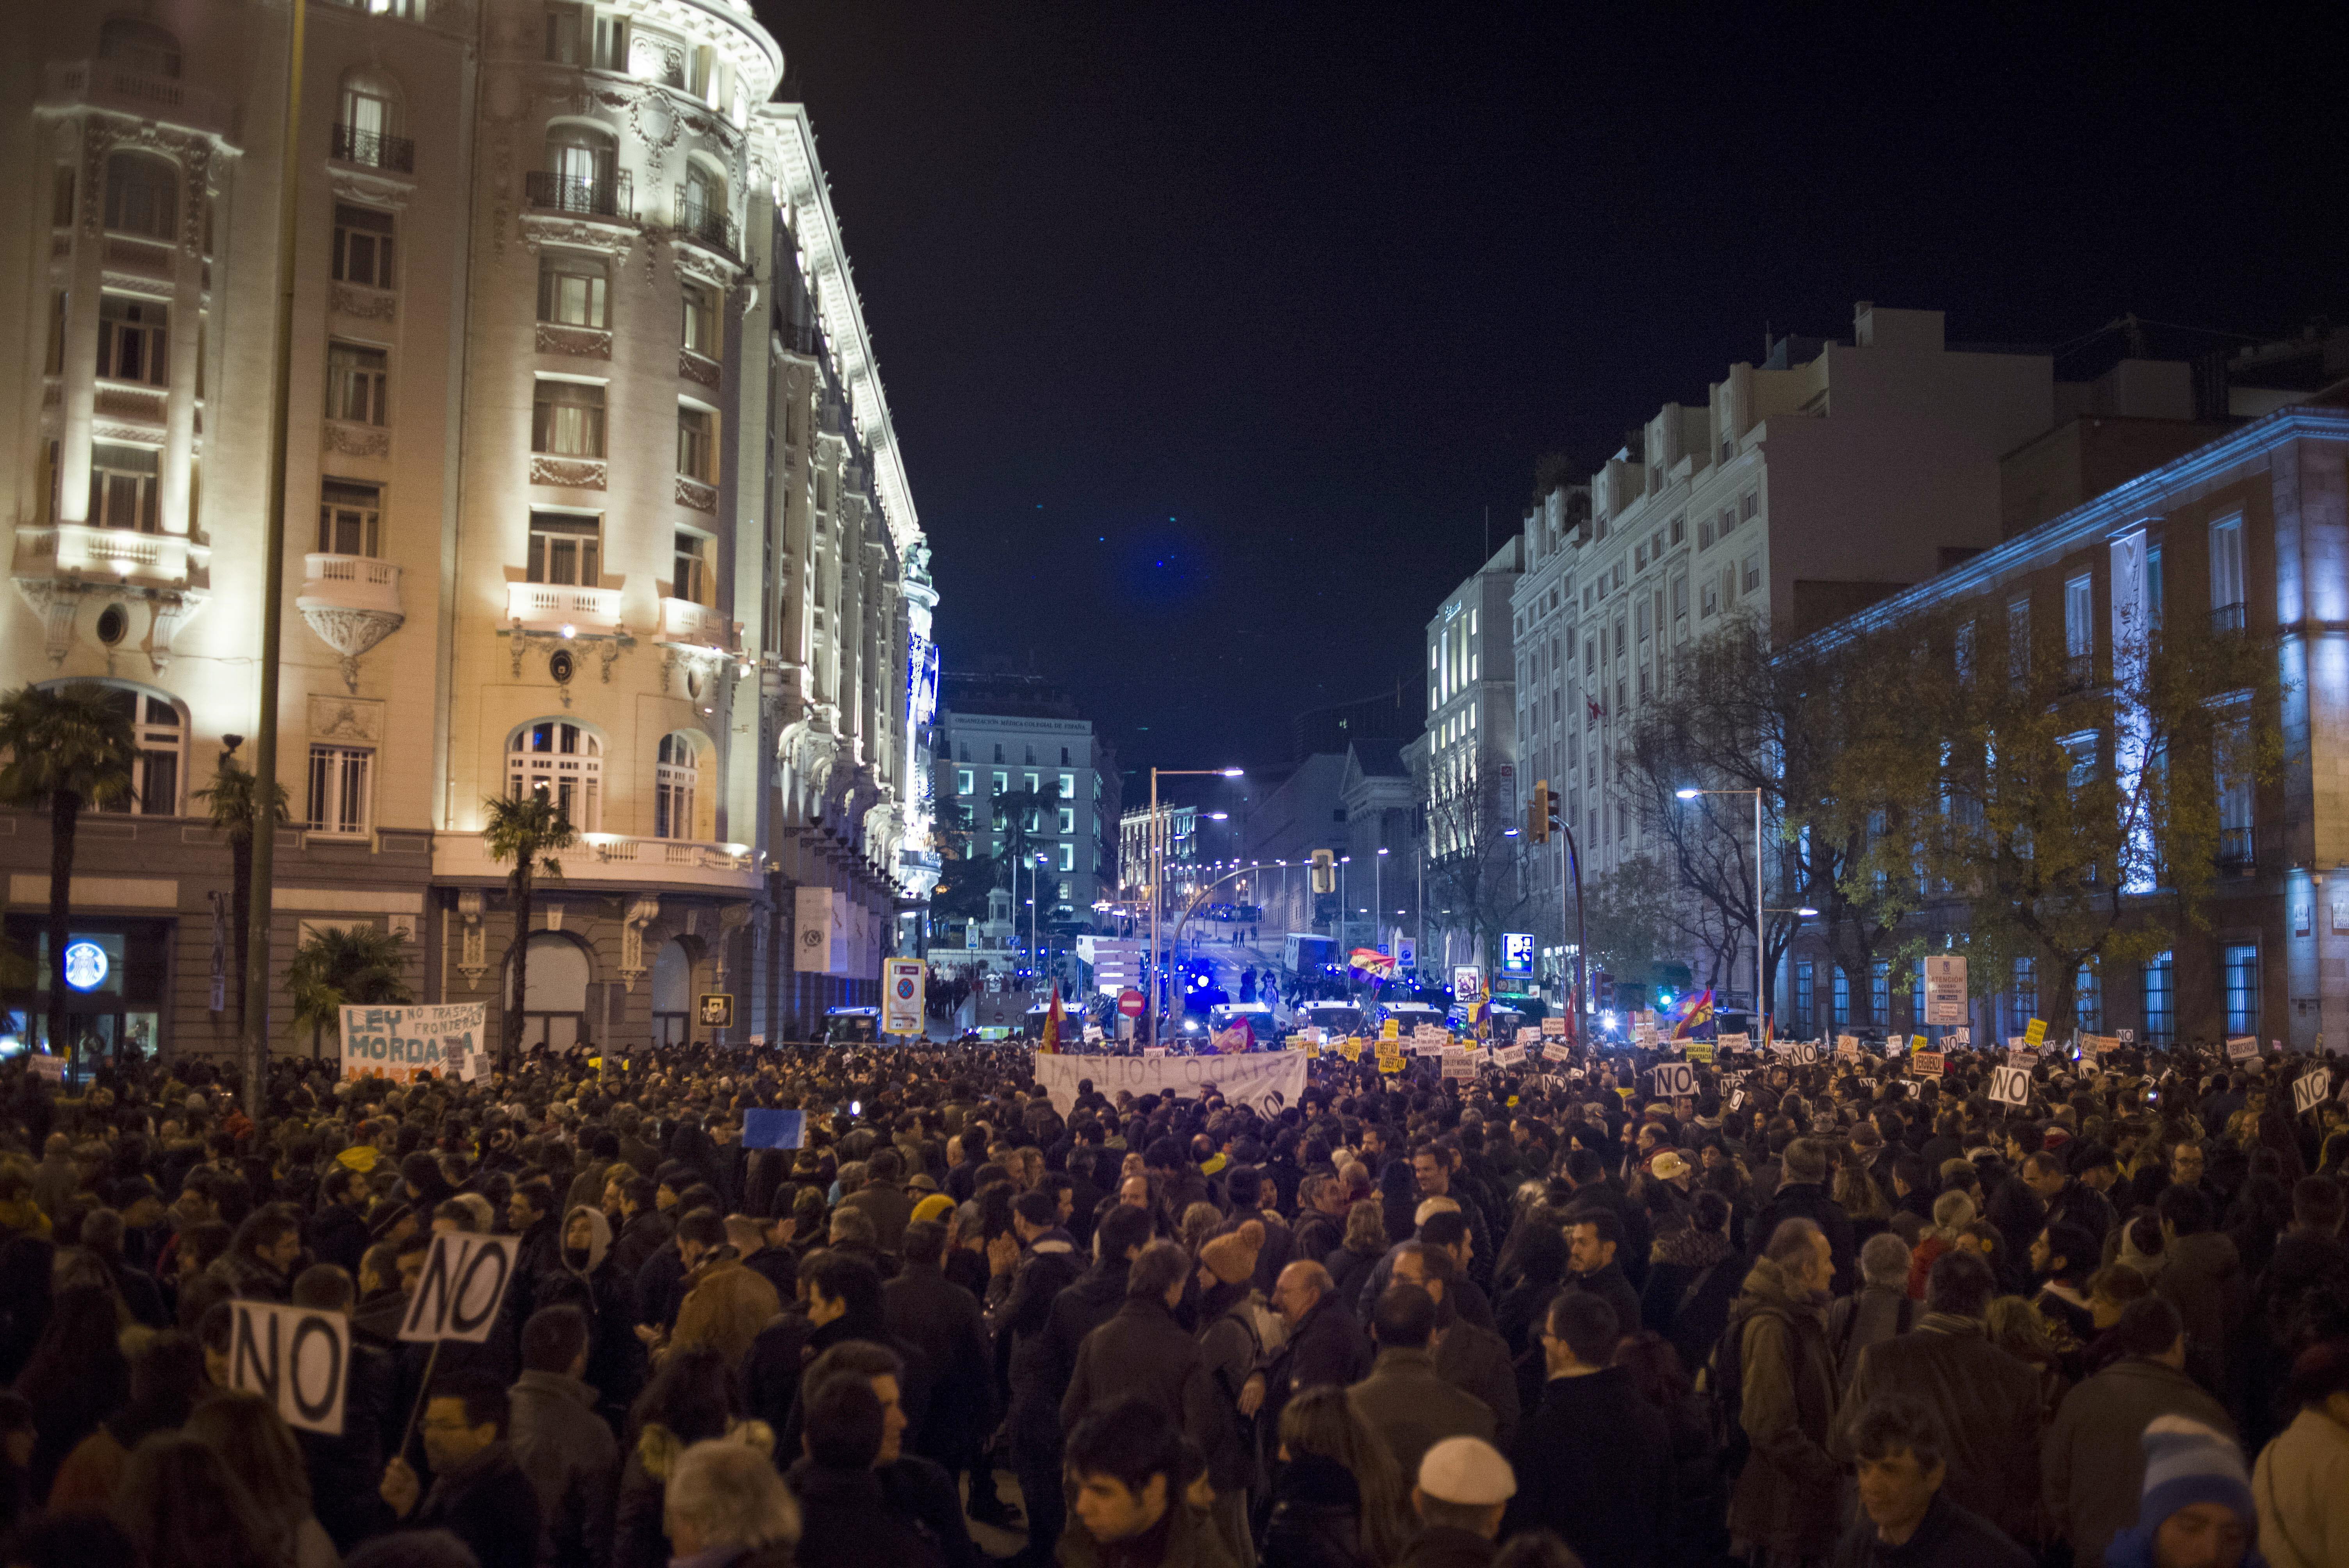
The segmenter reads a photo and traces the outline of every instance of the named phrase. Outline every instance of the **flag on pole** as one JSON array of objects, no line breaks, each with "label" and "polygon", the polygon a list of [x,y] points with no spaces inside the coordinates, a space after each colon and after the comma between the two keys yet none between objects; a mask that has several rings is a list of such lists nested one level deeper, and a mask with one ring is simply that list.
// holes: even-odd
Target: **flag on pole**
[{"label": "flag on pole", "polygon": [[1690,1038],[1695,1028],[1712,1022],[1713,1017],[1713,989],[1708,987],[1690,999],[1673,1026],[1671,1038],[1677,1040]]},{"label": "flag on pole", "polygon": [[1058,1055],[1059,1051],[1061,1029],[1063,1017],[1061,1001],[1056,986],[1053,992],[1039,1047],[1040,1054]]}]

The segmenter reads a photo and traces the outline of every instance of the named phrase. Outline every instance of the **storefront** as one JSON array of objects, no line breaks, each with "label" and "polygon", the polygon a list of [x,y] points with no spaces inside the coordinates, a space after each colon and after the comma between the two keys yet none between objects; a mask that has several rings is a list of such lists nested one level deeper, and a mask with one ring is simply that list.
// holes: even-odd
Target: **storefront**
[{"label": "storefront", "polygon": [[[84,1064],[109,1060],[129,1052],[150,1059],[163,1043],[161,1027],[169,987],[173,921],[151,919],[78,917],[70,925],[66,951],[67,1035]],[[44,916],[16,913],[5,917],[5,937],[14,954],[31,956],[38,975],[33,987],[0,991],[0,1056],[12,1055],[45,1039],[50,976]]]}]

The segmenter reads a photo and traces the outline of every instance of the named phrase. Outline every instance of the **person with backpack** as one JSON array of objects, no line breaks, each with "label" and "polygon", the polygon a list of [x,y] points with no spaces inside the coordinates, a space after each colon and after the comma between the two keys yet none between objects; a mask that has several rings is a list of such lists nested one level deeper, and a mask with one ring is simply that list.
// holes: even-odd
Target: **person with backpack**
[{"label": "person with backpack", "polygon": [[1911,1264],[1910,1249],[1899,1236],[1888,1232],[1869,1238],[1860,1254],[1861,1289],[1836,1300],[1828,1310],[1827,1336],[1835,1356],[1837,1387],[1848,1390],[1861,1355],[1868,1346],[1908,1332],[1919,1313],[1920,1305],[1908,1295],[1907,1284]]},{"label": "person with backpack", "polygon": [[1840,1467],[1829,1449],[1837,1413],[1837,1391],[1826,1330],[1826,1305],[1836,1265],[1827,1235],[1810,1219],[1792,1218],[1780,1221],[1748,1275],[1714,1357],[1710,1381],[1721,1404],[1734,1480],[1729,1519],[1733,1552],[1771,1565],[1800,1563],[1825,1557],[1837,1540]]}]

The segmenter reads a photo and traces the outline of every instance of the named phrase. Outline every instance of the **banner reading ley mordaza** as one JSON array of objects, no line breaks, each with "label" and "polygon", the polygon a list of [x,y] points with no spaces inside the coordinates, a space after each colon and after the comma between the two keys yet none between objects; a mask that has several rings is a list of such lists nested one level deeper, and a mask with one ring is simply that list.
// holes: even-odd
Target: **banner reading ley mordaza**
[{"label": "banner reading ley mordaza", "polygon": [[376,1076],[408,1082],[420,1072],[452,1073],[460,1068],[466,1053],[482,1048],[486,1004],[473,1003],[419,1006],[345,1006],[341,1010],[343,1077],[352,1078]]}]

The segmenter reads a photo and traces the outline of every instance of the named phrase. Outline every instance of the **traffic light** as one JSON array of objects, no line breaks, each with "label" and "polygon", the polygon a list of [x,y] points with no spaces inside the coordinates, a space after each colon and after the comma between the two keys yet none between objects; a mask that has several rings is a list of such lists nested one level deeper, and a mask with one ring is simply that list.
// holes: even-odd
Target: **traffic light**
[{"label": "traffic light", "polygon": [[1537,781],[1528,801],[1526,837],[1535,843],[1547,842],[1551,832],[1551,792],[1547,779]]},{"label": "traffic light", "polygon": [[1311,891],[1315,895],[1334,894],[1337,891],[1336,864],[1334,850],[1316,849],[1311,853]]}]

